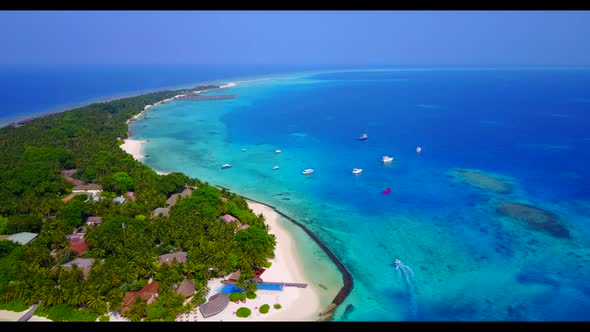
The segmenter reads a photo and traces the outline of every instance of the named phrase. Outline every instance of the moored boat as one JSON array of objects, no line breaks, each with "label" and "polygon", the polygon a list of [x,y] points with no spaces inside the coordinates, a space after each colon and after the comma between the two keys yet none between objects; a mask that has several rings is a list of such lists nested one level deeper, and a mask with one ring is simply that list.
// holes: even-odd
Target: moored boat
[{"label": "moored boat", "polygon": [[314,172],[314,170],[312,169],[307,169],[303,171],[302,174],[304,175],[308,175]]},{"label": "moored boat", "polygon": [[272,170],[278,170],[279,168],[279,166],[273,166]]},{"label": "moored boat", "polygon": [[366,140],[368,137],[369,136],[365,133],[364,133],[357,139],[360,140]]},{"label": "moored boat", "polygon": [[229,164],[223,164],[221,167],[223,169],[230,168],[233,167]]},{"label": "moored boat", "polygon": [[383,156],[381,160],[384,163],[389,163],[393,161],[394,159],[393,157],[387,156]]},{"label": "moored boat", "polygon": [[363,169],[355,168],[352,170],[352,173],[356,175],[357,174],[358,174],[362,173]]}]

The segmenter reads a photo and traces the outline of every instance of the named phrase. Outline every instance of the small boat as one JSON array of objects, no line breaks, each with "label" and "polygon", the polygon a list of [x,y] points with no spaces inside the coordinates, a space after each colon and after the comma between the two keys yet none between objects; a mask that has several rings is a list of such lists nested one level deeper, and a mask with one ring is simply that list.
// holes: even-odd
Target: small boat
[{"label": "small boat", "polygon": [[357,139],[360,140],[366,140],[368,137],[369,136],[365,133],[364,133]]},{"label": "small boat", "polygon": [[419,153],[422,151],[422,148],[418,146],[416,149],[416,152]]},{"label": "small boat", "polygon": [[391,193],[391,189],[389,188],[385,189],[387,190],[382,191],[382,194],[390,194]]},{"label": "small boat", "polygon": [[352,173],[356,175],[357,174],[358,174],[362,173],[363,169],[355,168],[352,170]]},{"label": "small boat", "polygon": [[279,168],[279,166],[276,166],[272,167],[272,170],[278,170]]},{"label": "small boat", "polygon": [[312,169],[307,169],[303,171],[302,174],[304,175],[308,175],[314,172],[314,170]]},{"label": "small boat", "polygon": [[278,149],[276,151],[275,149],[275,154],[280,154],[282,151]]},{"label": "small boat", "polygon": [[221,167],[223,169],[230,168],[233,167],[229,164],[223,164]]},{"label": "small boat", "polygon": [[242,148],[241,151],[244,152],[247,150],[244,148]]},{"label": "small boat", "polygon": [[383,156],[381,160],[384,163],[388,163],[392,162],[394,158],[389,156]]},{"label": "small boat", "polygon": [[398,259],[396,259],[395,262],[396,265],[398,266],[402,264],[402,262]]}]

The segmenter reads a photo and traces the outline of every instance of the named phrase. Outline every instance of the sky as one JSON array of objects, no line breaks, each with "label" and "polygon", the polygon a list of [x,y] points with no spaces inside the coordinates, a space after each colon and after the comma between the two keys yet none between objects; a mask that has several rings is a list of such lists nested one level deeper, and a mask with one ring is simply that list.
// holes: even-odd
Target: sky
[{"label": "sky", "polygon": [[0,11],[0,64],[211,64],[376,65],[590,65],[590,11]]}]

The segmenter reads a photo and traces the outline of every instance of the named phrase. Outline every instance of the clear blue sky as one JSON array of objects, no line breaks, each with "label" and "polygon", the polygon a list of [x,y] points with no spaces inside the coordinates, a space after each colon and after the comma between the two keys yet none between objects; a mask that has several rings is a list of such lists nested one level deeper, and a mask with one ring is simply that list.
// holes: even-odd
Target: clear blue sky
[{"label": "clear blue sky", "polygon": [[590,11],[64,11],[1,11],[0,16],[0,64],[284,64],[445,65],[590,65]]}]

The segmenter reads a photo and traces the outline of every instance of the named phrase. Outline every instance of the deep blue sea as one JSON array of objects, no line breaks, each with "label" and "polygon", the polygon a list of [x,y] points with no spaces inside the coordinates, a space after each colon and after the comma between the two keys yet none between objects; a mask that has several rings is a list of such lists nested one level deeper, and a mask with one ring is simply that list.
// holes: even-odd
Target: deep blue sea
[{"label": "deep blue sea", "polygon": [[3,102],[0,108],[0,127],[13,121],[50,112],[61,111],[95,102],[169,88],[189,87],[204,81],[210,81],[232,77],[242,77],[305,69],[310,67],[271,65],[267,66],[221,65],[0,65],[0,96]]},{"label": "deep blue sea", "polygon": [[[236,99],[209,101],[175,101],[149,109],[146,119],[132,123],[133,138],[151,140],[145,146],[143,162],[162,172],[180,171],[272,205],[308,226],[340,259],[353,275],[355,286],[349,298],[334,312],[336,321],[590,321],[590,93],[590,68],[424,68],[381,70],[307,71],[293,69],[293,74],[268,75],[289,70],[272,68],[235,72],[227,68],[213,72],[176,73],[187,80],[171,79],[160,86],[172,86],[204,81],[237,82],[237,86],[223,92],[239,95]],[[296,238],[306,271],[327,306],[342,285],[341,276],[325,256],[299,229],[281,220]],[[126,79],[125,89],[95,92],[87,81],[85,98],[77,99],[76,89],[63,91],[63,105],[91,98],[154,88],[139,79],[167,74],[162,70],[129,78],[113,74],[95,85],[105,87]],[[379,161],[384,154],[396,158],[389,166]],[[29,93],[47,94],[38,83]],[[304,177],[300,172],[311,167],[315,172]],[[363,168],[361,175],[352,175],[352,168]],[[369,134],[367,141],[356,140],[363,133]],[[220,169],[227,162],[234,167]],[[388,187],[392,193],[381,194]]]}]

